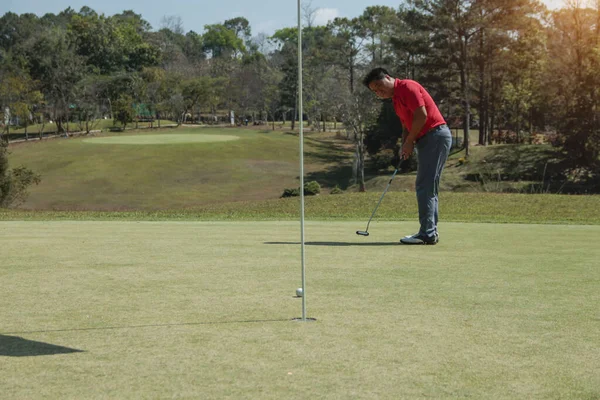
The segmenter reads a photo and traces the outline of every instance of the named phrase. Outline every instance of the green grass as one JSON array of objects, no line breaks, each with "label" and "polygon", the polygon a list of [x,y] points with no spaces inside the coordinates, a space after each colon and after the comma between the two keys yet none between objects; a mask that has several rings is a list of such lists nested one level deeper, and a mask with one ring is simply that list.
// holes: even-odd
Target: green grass
[{"label": "green grass", "polygon": [[[298,136],[284,133],[243,129],[216,129],[190,128],[165,131],[154,134],[143,133],[102,135],[102,140],[152,140],[159,135],[161,139],[168,135],[179,139],[188,134],[191,141],[220,138],[224,135],[240,137],[232,142],[176,143],[160,146],[134,145],[94,145],[96,139],[78,138],[21,144],[10,147],[10,166],[24,165],[42,175],[42,184],[30,189],[30,196],[22,208],[31,209],[91,210],[145,210],[178,209],[205,204],[279,197],[285,188],[298,186]],[[336,149],[307,138],[306,174],[323,170],[339,160],[334,158]]]},{"label": "green grass", "polygon": [[436,246],[396,246],[399,236],[415,231],[417,223],[379,222],[372,226],[370,238],[356,237],[354,230],[363,228],[363,221],[307,223],[307,312],[316,322],[291,322],[301,315],[301,300],[293,296],[300,283],[298,222],[1,222],[0,231],[3,253],[0,266],[2,317],[0,332],[0,366],[3,399],[72,398],[249,398],[272,399],[336,398],[443,399],[596,399],[600,397],[600,313],[600,269],[596,268],[600,254],[598,226],[558,226],[443,223],[440,243]]},{"label": "green grass", "polygon": [[85,143],[96,144],[119,145],[163,145],[198,143],[223,142],[238,140],[239,136],[229,135],[203,135],[197,134],[193,135],[189,134],[158,134],[154,135],[135,135],[117,136],[90,138],[82,140]]},{"label": "green grass", "polygon": [[[103,134],[96,137],[75,138],[11,145],[10,165],[14,167],[24,165],[41,174],[43,183],[31,188],[29,199],[20,207],[25,210],[102,211],[161,212],[165,210],[180,210],[186,216],[194,209],[204,219],[242,218],[249,219],[285,219],[296,210],[295,206],[278,200],[284,189],[298,187],[298,136],[289,132],[248,129],[183,128],[148,133]],[[460,166],[458,160],[464,153],[454,154],[448,161],[441,184],[443,214],[453,221],[552,222],[598,223],[596,198],[563,197],[463,196],[459,192],[513,192],[545,194],[551,185],[556,189],[569,188],[555,178],[566,166],[557,151],[548,146],[507,146],[472,147],[470,162]],[[392,171],[366,170],[368,196],[326,198],[330,190],[337,185],[351,193],[358,189],[351,184],[353,145],[331,133],[307,133],[305,143],[305,180],[317,180],[323,188],[323,196],[310,205],[315,218],[360,218],[369,213],[373,203],[386,185]],[[416,212],[414,198],[415,172],[397,175],[379,214],[383,219],[413,218]],[[231,142],[209,142],[224,136],[240,138]],[[164,145],[147,146],[151,142]],[[168,211],[168,216],[179,213]]]},{"label": "green grass", "polygon": [[[600,224],[600,196],[582,196],[535,194],[453,193],[444,192],[440,196],[440,217],[442,221],[471,222],[559,224]],[[297,220],[299,216],[299,198],[290,198],[259,201],[248,201],[206,205],[201,207],[173,210],[111,212],[93,211],[50,211],[0,210],[0,220],[121,220],[154,221],[177,220],[187,221],[196,220]],[[381,193],[372,192],[306,197],[306,220],[367,220],[380,197]],[[408,192],[388,192],[385,197],[373,220],[418,220],[418,215],[415,194]]]}]

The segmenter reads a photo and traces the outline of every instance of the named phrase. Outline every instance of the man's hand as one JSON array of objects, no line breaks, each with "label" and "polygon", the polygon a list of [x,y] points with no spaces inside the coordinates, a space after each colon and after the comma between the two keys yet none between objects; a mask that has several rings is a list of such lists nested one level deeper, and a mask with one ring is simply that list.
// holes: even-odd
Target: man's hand
[{"label": "man's hand", "polygon": [[411,140],[406,140],[402,147],[401,156],[404,160],[407,160],[412,154],[414,150],[414,142]]}]

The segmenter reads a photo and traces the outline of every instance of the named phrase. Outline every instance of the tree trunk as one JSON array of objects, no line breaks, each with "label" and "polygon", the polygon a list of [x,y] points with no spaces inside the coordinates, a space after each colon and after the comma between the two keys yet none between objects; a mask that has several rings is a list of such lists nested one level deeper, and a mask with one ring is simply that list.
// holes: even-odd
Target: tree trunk
[{"label": "tree trunk", "polygon": [[485,93],[485,68],[484,45],[484,36],[485,30],[480,31],[479,54],[480,58],[479,63],[479,77],[480,81],[479,92],[479,139],[478,143],[481,145],[485,145],[486,129],[487,112],[486,108]]},{"label": "tree trunk", "polygon": [[56,122],[55,120],[57,127],[57,134],[63,133],[64,131],[62,120],[62,117],[56,118]]},{"label": "tree trunk", "polygon": [[44,126],[45,128],[45,123],[43,119],[42,120],[42,125],[40,130],[39,131],[39,139],[42,140],[43,136]]},{"label": "tree trunk", "polygon": [[351,60],[350,67],[350,72],[349,70],[350,76],[350,93],[353,94],[354,92],[354,79],[355,81],[354,74],[354,69],[353,60]]},{"label": "tree trunk", "polygon": [[516,125],[517,143],[519,143],[520,145],[522,138],[521,140],[521,135],[520,116],[520,105],[518,101],[517,100],[516,113]]},{"label": "tree trunk", "polygon": [[110,115],[110,119],[113,120],[114,120],[113,110],[112,108],[112,104],[110,98],[107,98],[109,105]]},{"label": "tree trunk", "polygon": [[465,157],[469,157],[469,139],[470,117],[470,106],[468,89],[467,52],[467,37],[461,37],[461,51],[460,70],[461,90],[463,98],[464,112],[463,126],[464,134],[464,139]]},{"label": "tree trunk", "polygon": [[488,135],[487,140],[487,144],[490,145],[492,144],[492,140],[493,132],[495,128],[495,111],[492,105],[492,108],[490,112],[491,113],[490,122],[490,126]]},{"label": "tree trunk", "polygon": [[357,152],[358,160],[357,158],[358,163],[357,168],[359,188],[359,192],[366,192],[366,189],[364,175],[364,145],[363,143],[362,132],[359,136],[360,139],[357,143]]}]

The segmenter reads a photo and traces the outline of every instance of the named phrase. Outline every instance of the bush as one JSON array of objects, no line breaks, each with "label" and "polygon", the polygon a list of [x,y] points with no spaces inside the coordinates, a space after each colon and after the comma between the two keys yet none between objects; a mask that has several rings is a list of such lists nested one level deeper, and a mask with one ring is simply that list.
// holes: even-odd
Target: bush
[{"label": "bush", "polygon": [[281,197],[282,198],[293,197],[300,196],[299,188],[293,189],[286,188],[283,193]]},{"label": "bush", "polygon": [[342,194],[343,192],[343,190],[338,186],[340,185],[337,185],[331,190],[330,194]]},{"label": "bush", "polygon": [[304,184],[304,194],[307,195],[316,195],[320,193],[321,189],[320,184],[316,181],[311,181]]},{"label": "bush", "polygon": [[0,208],[6,208],[12,205],[17,205],[23,202],[27,196],[27,189],[31,184],[40,184],[40,176],[32,171],[24,167],[18,167],[11,170],[8,167],[7,146],[9,145],[0,137]]},{"label": "bush", "polygon": [[599,178],[598,173],[591,168],[587,167],[578,167],[574,168],[565,170],[565,175],[568,181],[572,183],[579,184],[585,184],[596,181]]},{"label": "bush", "polygon": [[389,149],[386,149],[377,154],[373,155],[371,158],[373,166],[376,170],[387,170],[389,167],[391,165],[395,167],[395,163],[394,162],[396,158],[393,151]]},{"label": "bush", "polygon": [[[320,193],[321,189],[320,184],[316,181],[311,181],[304,184],[304,195],[316,195]],[[281,198],[292,197],[300,196],[300,188],[293,188],[295,189],[285,188]]]}]

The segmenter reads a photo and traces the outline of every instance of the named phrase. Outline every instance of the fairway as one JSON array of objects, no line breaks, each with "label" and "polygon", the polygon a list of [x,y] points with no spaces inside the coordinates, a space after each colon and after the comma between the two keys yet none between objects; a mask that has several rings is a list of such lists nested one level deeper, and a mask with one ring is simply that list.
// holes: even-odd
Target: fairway
[{"label": "fairway", "polygon": [[140,222],[0,221],[1,265],[0,385],[3,399],[81,398],[249,398],[272,399],[328,398],[376,399],[463,398],[487,399],[556,398],[596,399],[600,397],[600,268],[600,226],[443,223],[439,246],[397,246],[398,238],[415,230],[416,222],[373,222],[368,239],[354,234],[366,221],[307,222],[307,310],[316,322],[291,322],[301,315],[301,300],[293,296],[300,285],[299,223],[295,222]]},{"label": "fairway", "polygon": [[[10,163],[14,166],[26,166],[41,175],[41,184],[29,187],[29,196],[21,208],[39,210],[102,210],[109,211],[182,209],[210,204],[279,198],[285,189],[298,185],[298,139],[293,135],[280,132],[273,133],[247,129],[201,128],[180,128],[169,133],[121,135],[51,140],[11,146]],[[343,151],[307,139],[306,174],[321,171],[339,161]]]},{"label": "fairway", "polygon": [[155,134],[153,135],[137,135],[117,136],[83,139],[83,143],[98,144],[125,145],[152,145],[171,144],[194,143],[200,143],[223,142],[238,140],[240,139],[238,136],[226,135],[178,134]]}]

